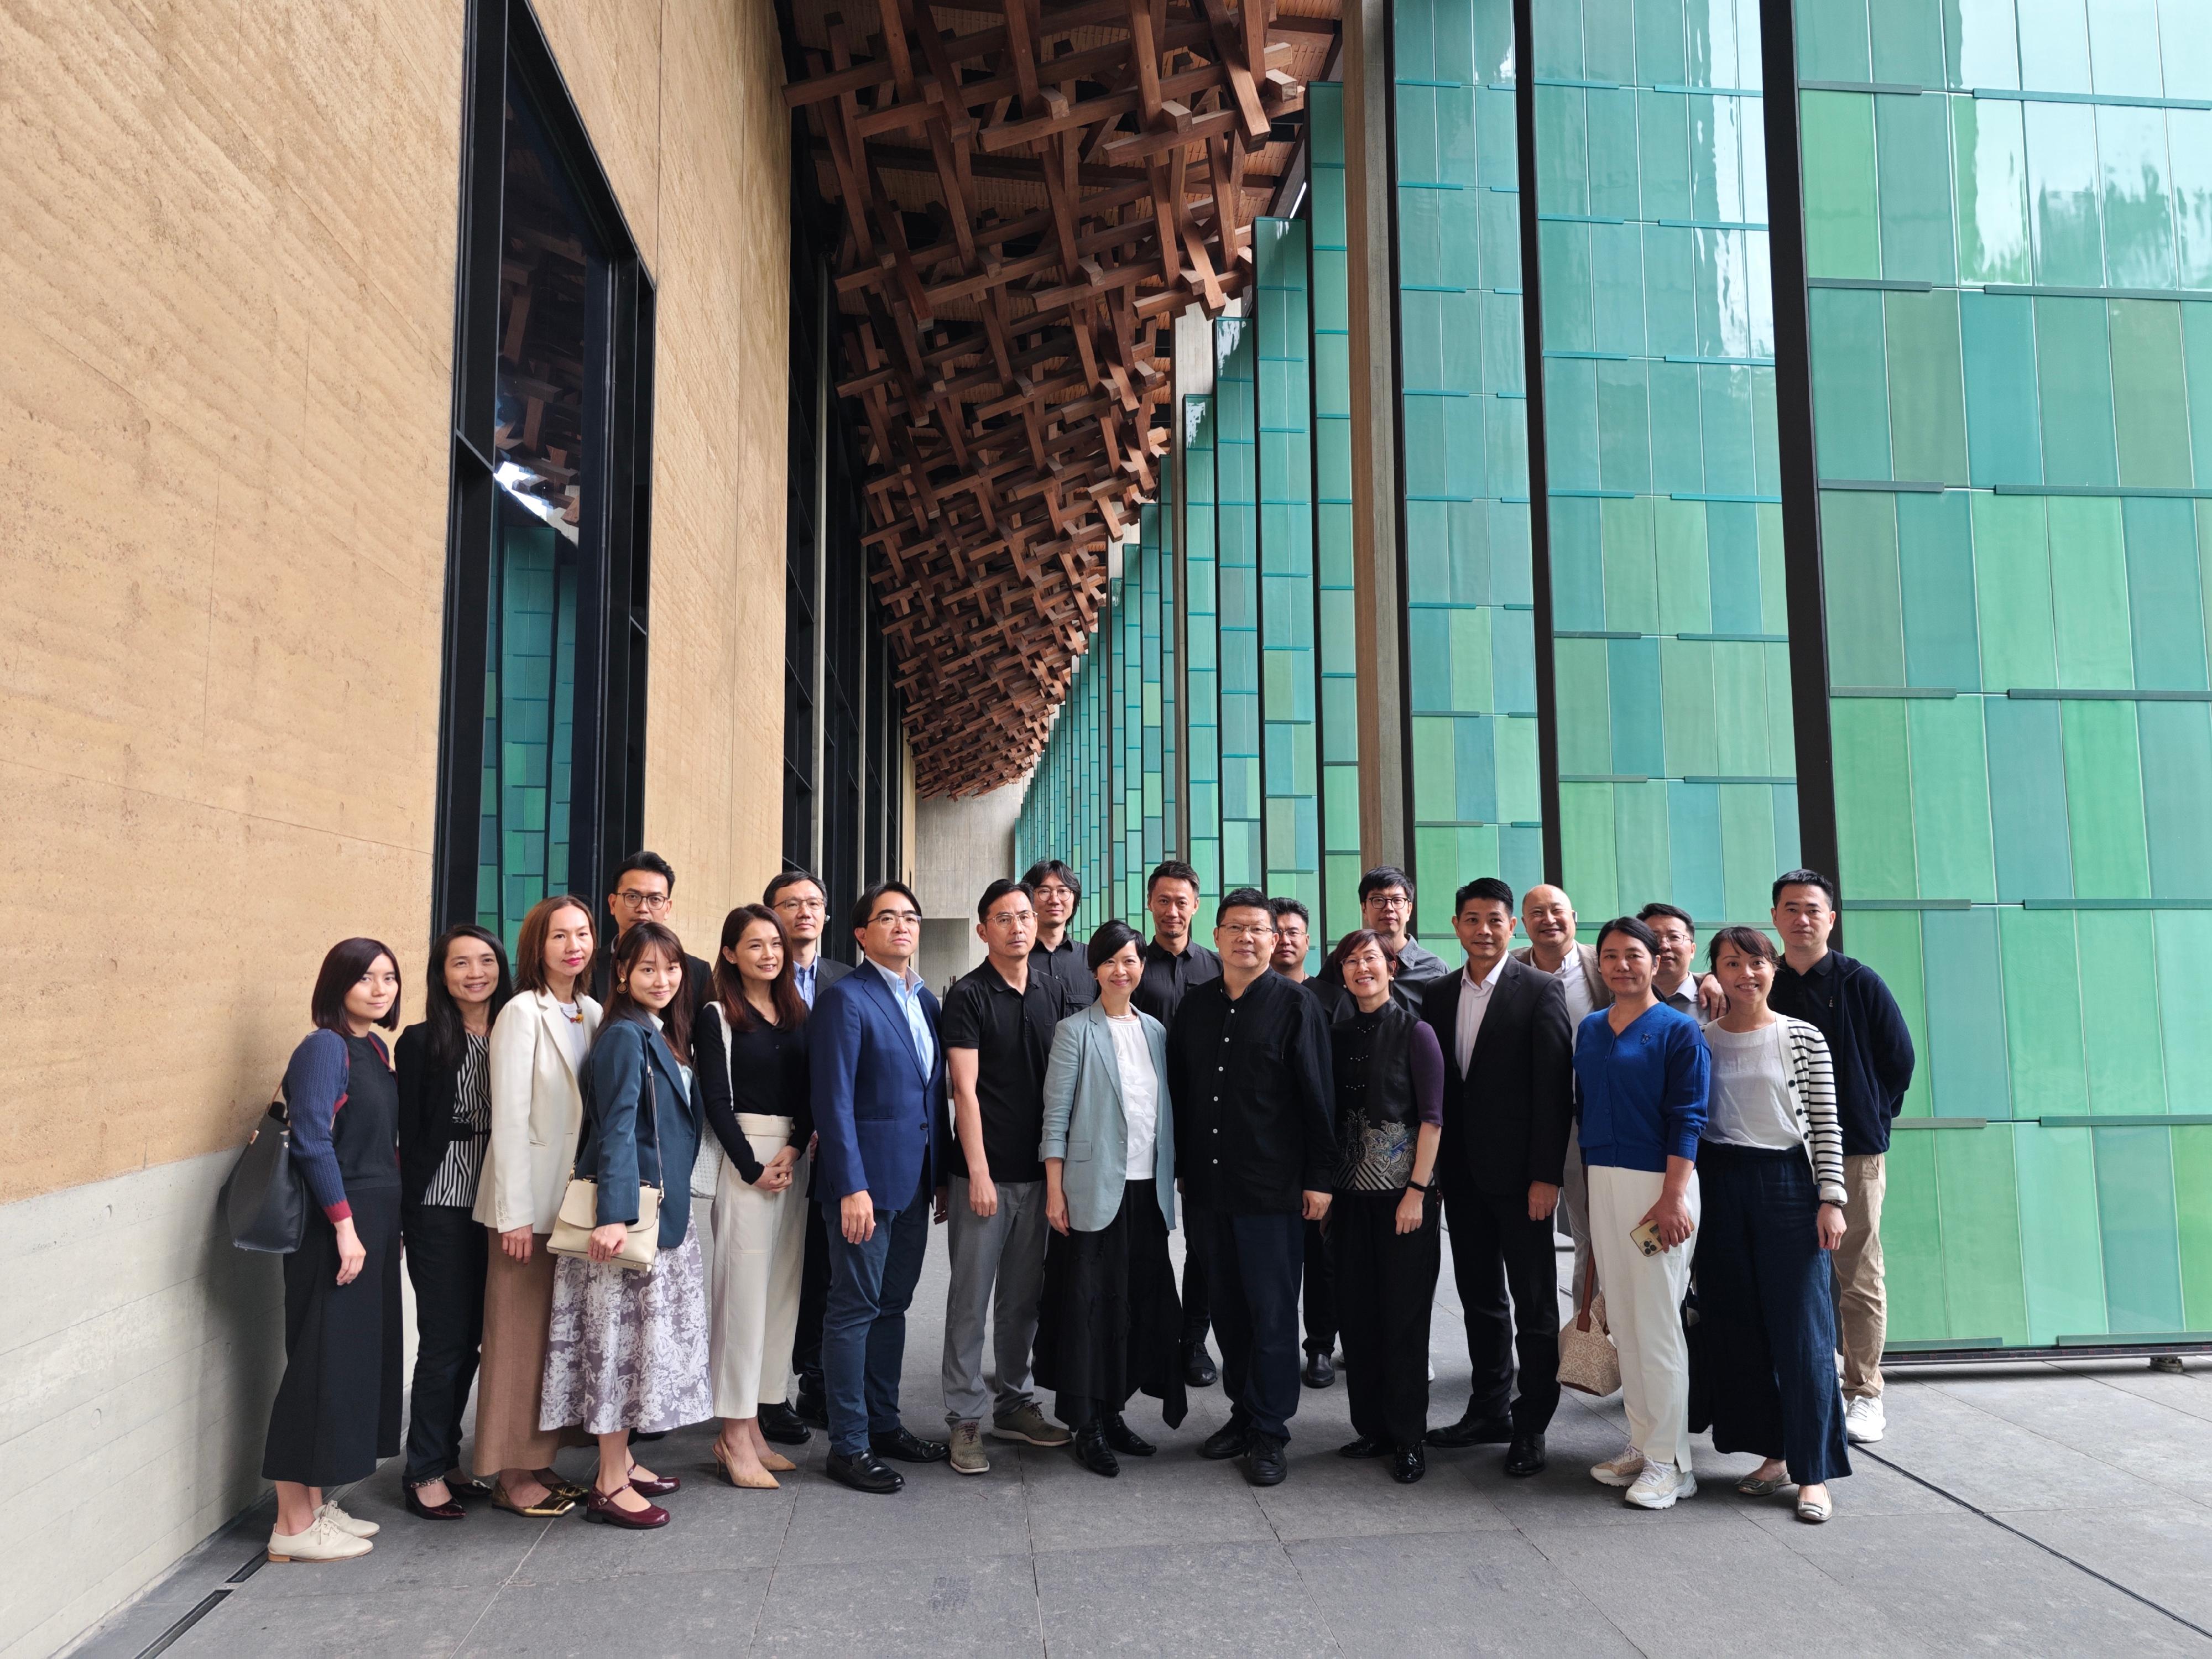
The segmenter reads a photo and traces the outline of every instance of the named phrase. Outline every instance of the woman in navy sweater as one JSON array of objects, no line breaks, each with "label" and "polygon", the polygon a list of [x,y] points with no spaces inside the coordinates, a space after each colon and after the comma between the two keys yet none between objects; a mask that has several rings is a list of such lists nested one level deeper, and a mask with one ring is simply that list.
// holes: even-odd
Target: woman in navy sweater
[{"label": "woman in navy sweater", "polygon": [[1688,1428],[1688,1353],[1679,1311],[1686,1290],[1700,1202],[1694,1161],[1705,1116],[1711,1060],[1696,1022],[1657,1000],[1652,988],[1657,941],[1646,924],[1626,916],[1605,923],[1598,935],[1599,966],[1614,1000],[1583,1020],[1575,1044],[1582,1153],[1588,1170],[1589,1221],[1596,1276],[1619,1353],[1631,1443],[1626,1451],[1591,1468],[1600,1483],[1626,1489],[1628,1503],[1662,1510],[1696,1491]]},{"label": "woman in navy sweater", "polygon": [[283,1085],[295,1162],[303,1172],[313,1204],[300,1247],[284,1258],[287,1368],[271,1409],[262,1474],[275,1483],[279,1514],[267,1551],[270,1561],[327,1561],[366,1554],[377,1525],[356,1520],[324,1497],[324,1489],[360,1480],[400,1449],[402,1351],[397,1091],[388,1050],[374,1030],[397,1027],[400,978],[394,953],[376,940],[356,937],[334,945],[321,963],[310,1007],[316,1029],[294,1052]]}]

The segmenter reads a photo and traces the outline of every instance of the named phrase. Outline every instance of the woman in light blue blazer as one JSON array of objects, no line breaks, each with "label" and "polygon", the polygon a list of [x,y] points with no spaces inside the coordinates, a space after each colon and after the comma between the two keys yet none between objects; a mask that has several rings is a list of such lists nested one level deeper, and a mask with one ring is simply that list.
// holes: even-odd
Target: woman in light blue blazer
[{"label": "woman in light blue blazer", "polygon": [[1060,1020],[1045,1079],[1042,1137],[1047,1218],[1052,1228],[1035,1358],[1036,1380],[1056,1391],[1056,1413],[1073,1431],[1073,1449],[1087,1468],[1109,1478],[1120,1472],[1116,1454],[1146,1457],[1157,1449],[1127,1425],[1122,1412],[1139,1390],[1162,1401],[1164,1421],[1173,1429],[1187,1413],[1180,1346],[1182,1316],[1167,1241],[1176,1217],[1173,1127],[1166,1080],[1165,1032],[1159,1022],[1130,1006],[1143,972],[1140,935],[1123,921],[1105,923],[1089,941],[1088,962],[1100,988],[1097,1002]]}]

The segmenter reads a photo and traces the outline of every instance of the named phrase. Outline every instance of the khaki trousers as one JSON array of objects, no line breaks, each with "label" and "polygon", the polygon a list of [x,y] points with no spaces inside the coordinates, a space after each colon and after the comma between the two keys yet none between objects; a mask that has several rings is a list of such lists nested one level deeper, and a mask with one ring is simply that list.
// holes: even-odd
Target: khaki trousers
[{"label": "khaki trousers", "polygon": [[1839,1248],[1832,1253],[1832,1264],[1840,1344],[1844,1363],[1840,1386],[1845,1398],[1880,1398],[1884,1385],[1880,1364],[1886,1341],[1886,1295],[1880,1229],[1886,1185],[1885,1155],[1846,1155],[1844,1164],[1846,1232]]}]

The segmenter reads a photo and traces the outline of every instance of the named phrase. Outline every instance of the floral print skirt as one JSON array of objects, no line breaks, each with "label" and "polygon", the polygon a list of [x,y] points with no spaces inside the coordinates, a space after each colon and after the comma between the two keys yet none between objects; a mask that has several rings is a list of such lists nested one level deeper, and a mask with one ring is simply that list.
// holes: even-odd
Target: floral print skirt
[{"label": "floral print skirt", "polygon": [[579,1425],[593,1436],[628,1430],[659,1433],[707,1419],[712,1413],[703,1261],[693,1223],[678,1246],[659,1250],[652,1267],[644,1273],[565,1255],[557,1262],[542,1395],[540,1427],[548,1430]]}]

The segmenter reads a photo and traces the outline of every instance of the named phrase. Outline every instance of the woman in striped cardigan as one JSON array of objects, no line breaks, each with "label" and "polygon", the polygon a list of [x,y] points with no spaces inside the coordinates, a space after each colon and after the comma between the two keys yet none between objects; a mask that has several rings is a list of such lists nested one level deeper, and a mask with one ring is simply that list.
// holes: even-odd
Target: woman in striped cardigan
[{"label": "woman in striped cardigan", "polygon": [[1772,1012],[1766,1002],[1778,963],[1774,946],[1758,929],[1731,926],[1711,940],[1710,962],[1728,998],[1728,1013],[1705,1030],[1711,1058],[1711,1092],[1697,1160],[1705,1205],[1697,1267],[1700,1395],[1711,1420],[1716,1450],[1758,1452],[1765,1461],[1737,1485],[1745,1495],[1763,1498],[1795,1484],[1798,1519],[1822,1522],[1833,1512],[1827,1482],[1850,1473],[1838,1379],[1829,1256],[1845,1232],[1844,1165],[1830,1052],[1818,1028]]}]

